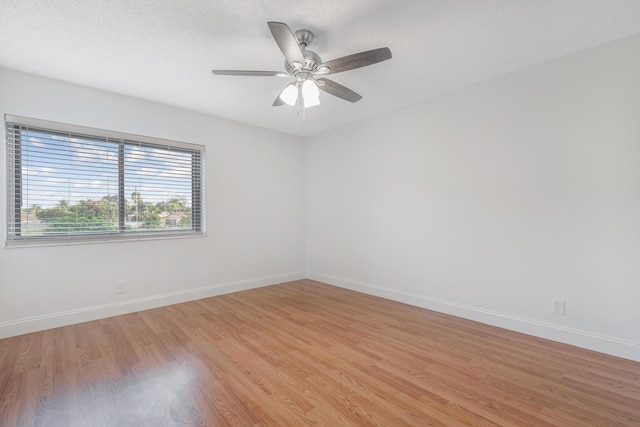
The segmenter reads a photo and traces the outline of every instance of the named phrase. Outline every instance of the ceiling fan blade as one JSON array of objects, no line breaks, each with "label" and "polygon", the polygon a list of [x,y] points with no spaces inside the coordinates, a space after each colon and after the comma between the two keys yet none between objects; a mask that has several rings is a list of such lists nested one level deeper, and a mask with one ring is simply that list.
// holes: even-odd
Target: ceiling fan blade
[{"label": "ceiling fan blade", "polygon": [[212,73],[216,75],[242,76],[265,76],[288,77],[288,74],[283,72],[277,71],[261,71],[239,70],[212,70]]},{"label": "ceiling fan blade", "polygon": [[343,57],[326,62],[320,65],[320,67],[326,66],[331,70],[326,74],[333,74],[358,68],[370,65],[390,59],[392,56],[390,49],[388,47],[384,47],[354,54]]},{"label": "ceiling fan blade", "polygon": [[305,63],[305,59],[296,38],[287,25],[279,22],[268,22],[269,28],[275,41],[289,63],[297,62],[303,66]]},{"label": "ceiling fan blade", "polygon": [[339,84],[331,80],[323,78],[319,78],[317,81],[323,82],[323,85],[318,85],[319,89],[344,100],[354,103],[362,99],[362,96],[346,87]]}]

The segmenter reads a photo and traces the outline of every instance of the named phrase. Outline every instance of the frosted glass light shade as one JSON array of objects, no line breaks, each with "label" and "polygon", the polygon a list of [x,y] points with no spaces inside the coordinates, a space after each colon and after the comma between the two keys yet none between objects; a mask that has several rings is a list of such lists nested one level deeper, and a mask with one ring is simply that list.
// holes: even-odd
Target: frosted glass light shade
[{"label": "frosted glass light shade", "polygon": [[309,97],[310,98],[318,98],[319,96],[319,90],[316,84],[311,80],[305,80],[302,86],[303,97],[305,98]]},{"label": "frosted glass light shade", "polygon": [[302,94],[304,101],[304,107],[309,108],[320,104],[319,97],[319,90],[316,84],[311,80],[305,80],[302,86]]},{"label": "frosted glass light shade", "polygon": [[319,97],[315,97],[317,98],[304,98],[304,107],[307,108],[308,108],[319,105],[320,104]]},{"label": "frosted glass light shade", "polygon": [[295,83],[291,83],[284,89],[280,95],[280,99],[285,103],[290,106],[294,106],[296,103],[298,95],[298,90]]}]

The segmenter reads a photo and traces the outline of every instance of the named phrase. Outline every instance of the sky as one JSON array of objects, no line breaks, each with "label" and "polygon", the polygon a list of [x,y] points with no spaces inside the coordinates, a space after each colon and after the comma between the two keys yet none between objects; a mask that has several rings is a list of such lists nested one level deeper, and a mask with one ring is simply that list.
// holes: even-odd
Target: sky
[{"label": "sky", "polygon": [[[63,199],[71,206],[82,200],[97,200],[105,196],[118,196],[118,142],[95,138],[69,137],[30,130],[22,132],[22,189],[23,193],[22,208],[28,208],[38,204],[41,208],[53,208]],[[171,152],[156,148],[125,143],[124,155],[125,159],[125,196],[130,203],[132,192],[139,192],[144,202],[158,203],[176,197],[184,197],[190,207],[191,201],[191,153],[175,150]]]}]

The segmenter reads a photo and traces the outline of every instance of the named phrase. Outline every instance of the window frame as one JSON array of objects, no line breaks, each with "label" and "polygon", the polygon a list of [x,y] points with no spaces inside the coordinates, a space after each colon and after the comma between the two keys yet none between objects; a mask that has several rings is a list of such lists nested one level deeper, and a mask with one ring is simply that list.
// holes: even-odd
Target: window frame
[{"label": "window frame", "polygon": [[[188,143],[57,122],[5,114],[5,127],[7,179],[7,191],[6,195],[7,211],[5,247],[35,246],[85,243],[202,237],[206,237],[205,158],[205,146]],[[51,135],[89,139],[94,138],[98,141],[117,146],[118,190],[118,214],[116,231],[101,231],[79,234],[54,234],[46,236],[26,236],[22,234],[23,166],[23,157],[21,149],[21,137],[14,134],[31,129]],[[174,152],[187,153],[191,155],[191,229],[167,230],[156,229],[131,231],[125,229],[126,214],[125,171],[127,164],[125,157],[125,147],[137,145],[145,149],[162,150],[167,153]]]}]

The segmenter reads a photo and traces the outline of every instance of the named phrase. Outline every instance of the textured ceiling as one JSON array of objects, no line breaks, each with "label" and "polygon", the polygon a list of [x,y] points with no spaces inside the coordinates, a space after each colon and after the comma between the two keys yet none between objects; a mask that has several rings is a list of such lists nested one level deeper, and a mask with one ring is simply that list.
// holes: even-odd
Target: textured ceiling
[{"label": "textured ceiling", "polygon": [[[307,136],[440,95],[465,86],[640,32],[640,0],[343,0],[49,0],[1,0],[0,5],[0,66],[167,104],[296,135]],[[330,76],[334,80],[361,94],[364,98],[355,105],[322,93],[320,106],[308,110],[304,125],[293,107],[272,107],[271,103],[289,80],[275,77],[235,77],[211,75],[210,69],[282,70],[284,60],[268,29],[267,21],[286,22],[293,31],[304,28],[314,31],[316,38],[309,48],[326,60],[387,45],[394,55],[390,61]]]}]

